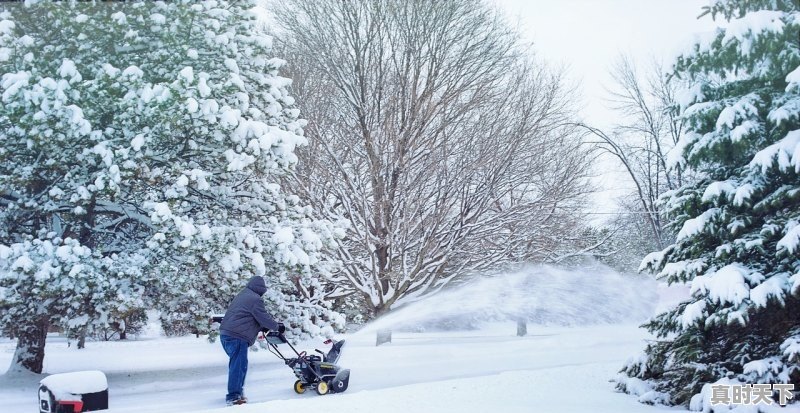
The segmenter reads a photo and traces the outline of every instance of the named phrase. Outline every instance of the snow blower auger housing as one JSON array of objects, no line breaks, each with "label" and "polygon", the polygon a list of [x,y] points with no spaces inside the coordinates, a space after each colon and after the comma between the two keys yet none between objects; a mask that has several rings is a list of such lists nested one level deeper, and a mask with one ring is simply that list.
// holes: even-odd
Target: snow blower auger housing
[{"label": "snow blower auger housing", "polygon": [[[321,355],[308,354],[304,351],[299,352],[286,340],[285,336],[275,331],[264,331],[264,338],[271,352],[284,361],[293,371],[298,380],[294,384],[293,390],[299,394],[305,393],[306,389],[313,388],[320,395],[331,393],[340,393],[346,391],[349,384],[350,370],[341,368],[335,364],[339,358],[341,350],[345,342],[344,340],[339,341],[327,340],[325,344],[332,344],[332,348],[326,353],[320,350],[314,350]],[[297,357],[285,357],[278,349],[279,344],[287,344],[295,353]]]}]

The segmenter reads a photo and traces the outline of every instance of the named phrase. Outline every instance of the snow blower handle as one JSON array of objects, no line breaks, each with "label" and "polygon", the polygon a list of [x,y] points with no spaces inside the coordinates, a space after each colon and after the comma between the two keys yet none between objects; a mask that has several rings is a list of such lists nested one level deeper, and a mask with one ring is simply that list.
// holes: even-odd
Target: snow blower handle
[{"label": "snow blower handle", "polygon": [[[277,345],[282,344],[287,344],[293,351],[297,355],[298,359],[306,358],[306,353],[305,351],[301,353],[297,351],[295,347],[287,340],[284,334],[285,330],[285,325],[282,323],[278,323],[278,330],[270,330],[265,328],[261,330],[264,334],[266,340],[272,348],[278,352]],[[286,361],[286,358],[281,355],[279,356]]]},{"label": "snow blower handle", "polygon": [[286,330],[285,324],[281,323],[277,323],[277,328],[273,330],[265,327],[263,327],[259,330],[266,335],[270,333],[271,332],[277,332],[278,335],[283,336]]}]

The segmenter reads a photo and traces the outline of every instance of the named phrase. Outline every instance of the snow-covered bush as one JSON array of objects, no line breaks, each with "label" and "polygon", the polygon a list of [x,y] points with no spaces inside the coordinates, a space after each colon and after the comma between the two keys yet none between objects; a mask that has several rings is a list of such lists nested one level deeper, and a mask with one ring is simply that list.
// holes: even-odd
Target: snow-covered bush
[{"label": "snow-covered bush", "polygon": [[55,239],[35,240],[0,246],[0,331],[6,336],[19,337],[16,359],[22,364],[28,356],[41,362],[39,351],[44,342],[34,339],[45,332],[50,325],[59,326],[75,337],[85,337],[119,320],[116,315],[127,309],[143,307],[143,287],[133,282],[141,275],[134,261],[139,255],[133,253],[125,261],[115,254],[102,256],[71,238]]},{"label": "snow-covered bush", "polygon": [[[645,325],[660,338],[647,346],[644,356],[628,364],[623,371],[627,376],[642,379],[651,391],[669,395],[667,402],[709,411],[701,393],[706,385],[724,380],[740,383],[800,383],[800,256],[800,50],[796,47],[800,21],[796,1],[770,1],[714,0],[709,9],[710,15],[728,20],[726,27],[676,60],[674,75],[689,81],[693,85],[682,94],[681,105],[689,130],[670,155],[674,164],[691,167],[702,179],[668,194],[665,200],[677,238],[674,244],[645,258],[643,266],[669,282],[690,284],[692,297]],[[630,380],[617,380],[621,389],[638,394]]]},{"label": "snow-covered bush", "polygon": [[[0,143],[0,242],[8,252],[0,267],[3,292],[0,307],[22,311],[20,286],[40,281],[35,275],[56,264],[49,258],[46,245],[83,249],[80,261],[107,289],[123,291],[120,285],[129,285],[142,306],[158,307],[166,324],[179,323],[200,332],[208,328],[208,313],[221,311],[252,274],[264,275],[270,288],[268,302],[278,318],[291,324],[298,333],[324,333],[343,323],[322,299],[317,275],[329,268],[324,251],[334,232],[329,222],[316,220],[311,210],[277,183],[296,164],[295,147],[306,143],[299,113],[287,91],[290,80],[276,75],[283,62],[270,56],[271,39],[259,28],[251,1],[182,1],[168,2],[28,2],[3,6],[0,18]],[[55,307],[37,307],[43,323],[67,328],[85,318],[84,324],[108,322],[85,296],[106,290],[89,288],[60,296],[71,309],[67,314]],[[0,322],[3,331],[15,337],[35,325],[4,316]],[[63,266],[50,274],[53,285],[59,285],[72,268]],[[32,299],[47,302],[46,290],[24,290]],[[128,297],[110,296],[107,304],[117,310]],[[42,368],[24,358],[16,361],[32,371]],[[114,278],[107,268],[114,267],[126,277]],[[15,264],[18,257],[27,257],[26,266]]]}]

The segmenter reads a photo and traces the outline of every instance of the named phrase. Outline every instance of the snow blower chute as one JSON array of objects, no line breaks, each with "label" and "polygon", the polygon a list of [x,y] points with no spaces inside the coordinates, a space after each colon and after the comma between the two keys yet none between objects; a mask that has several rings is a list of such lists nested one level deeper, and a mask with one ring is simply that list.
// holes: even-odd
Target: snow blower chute
[{"label": "snow blower chute", "polygon": [[[335,364],[339,358],[341,349],[346,341],[339,341],[327,340],[325,344],[332,344],[332,348],[326,353],[320,350],[314,350],[321,355],[308,354],[304,351],[299,352],[286,340],[285,336],[275,331],[265,331],[263,335],[269,351],[281,359],[291,368],[298,379],[294,384],[294,391],[300,395],[308,389],[313,387],[319,395],[344,392],[349,386],[350,370],[341,368]],[[279,344],[287,344],[295,353],[297,357],[285,357],[278,349]]]}]

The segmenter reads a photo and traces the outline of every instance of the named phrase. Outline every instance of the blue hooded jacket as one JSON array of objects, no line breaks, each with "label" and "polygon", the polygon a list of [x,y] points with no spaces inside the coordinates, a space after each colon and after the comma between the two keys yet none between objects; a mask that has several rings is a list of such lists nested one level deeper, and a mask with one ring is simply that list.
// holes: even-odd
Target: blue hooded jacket
[{"label": "blue hooded jacket", "polygon": [[254,344],[259,331],[263,328],[278,330],[278,324],[266,310],[262,297],[267,289],[263,276],[254,276],[249,281],[246,287],[234,298],[225,314],[220,327],[220,334],[244,340],[250,345]]}]

